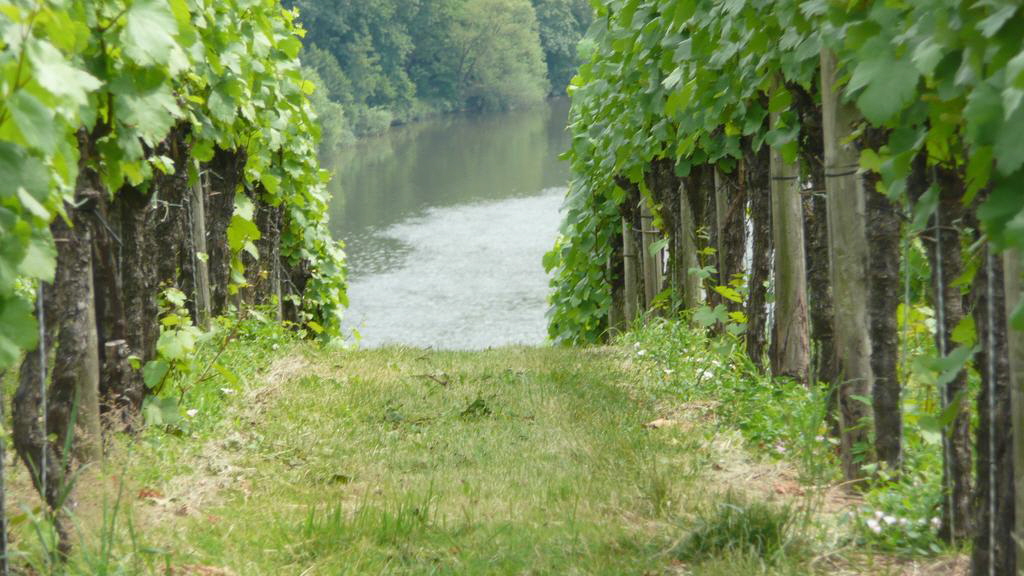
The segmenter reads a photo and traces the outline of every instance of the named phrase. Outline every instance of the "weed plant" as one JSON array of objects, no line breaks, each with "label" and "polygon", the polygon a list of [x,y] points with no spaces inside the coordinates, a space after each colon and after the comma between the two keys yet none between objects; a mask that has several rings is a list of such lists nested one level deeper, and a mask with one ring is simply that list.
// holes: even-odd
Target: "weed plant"
[{"label": "weed plant", "polygon": [[[619,339],[643,373],[647,386],[675,396],[680,404],[698,404],[710,411],[716,427],[738,430],[752,450],[766,458],[781,459],[794,463],[802,482],[815,485],[841,482],[836,439],[830,438],[825,420],[827,387],[819,385],[808,386],[782,379],[773,379],[755,370],[735,337],[727,333],[713,338],[684,320],[652,319],[644,326]],[[936,383],[941,374],[934,361],[935,353],[931,338],[934,322],[930,308],[917,306],[901,310],[902,345],[901,378],[907,383],[903,395],[904,419],[904,468],[897,474],[870,464],[865,469],[873,474],[862,491],[863,503],[846,518],[848,544],[890,553],[930,556],[948,551],[937,535],[942,493],[941,414]],[[969,371],[969,381],[976,389],[977,375]]]}]

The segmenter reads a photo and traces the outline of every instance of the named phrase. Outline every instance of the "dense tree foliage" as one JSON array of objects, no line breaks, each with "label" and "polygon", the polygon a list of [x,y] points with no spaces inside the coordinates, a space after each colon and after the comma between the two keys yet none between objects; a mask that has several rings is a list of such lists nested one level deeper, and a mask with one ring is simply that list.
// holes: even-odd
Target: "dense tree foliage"
[{"label": "dense tree foliage", "polygon": [[[572,86],[574,142],[570,154],[576,176],[569,193],[563,235],[545,263],[555,272],[551,334],[569,342],[597,341],[635,319],[616,311],[638,309],[661,315],[694,298],[676,278],[695,273],[705,284],[691,318],[745,349],[753,366],[760,366],[767,351],[780,373],[804,374],[808,354],[785,355],[783,350],[807,337],[792,337],[804,296],[778,304],[789,311],[775,316],[777,341],[766,351],[765,263],[773,251],[769,228],[788,249],[775,246],[775,281],[804,292],[792,279],[808,276],[798,242],[786,239],[794,224],[792,205],[781,215],[785,193],[804,192],[807,262],[830,264],[831,274],[813,273],[818,283],[830,276],[835,308],[827,291],[810,290],[811,326],[829,317],[835,338],[833,384],[844,473],[855,481],[883,463],[892,471],[902,467],[901,387],[917,376],[897,369],[900,303],[906,326],[912,305],[909,253],[923,250],[929,275],[919,306],[936,314],[935,349],[931,361],[942,410],[933,417],[942,430],[942,533],[952,542],[973,537],[975,573],[1013,573],[1013,446],[1009,439],[1011,394],[1006,339],[1008,305],[1017,328],[1024,328],[1024,308],[1003,296],[1003,259],[995,253],[1012,247],[1011,265],[1024,244],[1019,224],[1024,215],[1024,197],[1018,189],[1024,157],[1020,144],[1023,13],[1017,3],[934,0],[908,3],[801,0],[613,0],[599,6],[589,40],[593,51]],[[670,254],[668,282],[643,272],[648,255],[629,252],[633,245]],[[735,257],[743,254],[748,227],[753,231],[753,263],[749,269]],[[662,242],[648,242],[644,213],[651,211]],[[967,385],[969,364],[980,373],[981,390],[975,399]],[[978,426],[972,433],[970,405],[976,398]],[[692,227],[679,227],[687,211],[697,217]],[[772,208],[765,202],[768,189],[773,191]],[[804,364],[784,371],[784,362]]]},{"label": "dense tree foliage", "polygon": [[301,9],[303,25],[308,29],[302,58],[305,64],[317,71],[333,101],[343,105],[350,131],[356,134],[379,133],[395,122],[403,122],[428,115],[456,110],[503,110],[537,102],[550,93],[562,94],[578,63],[576,46],[590,21],[590,4],[582,0],[298,0],[293,3]]},{"label": "dense tree foliage", "polygon": [[540,29],[540,38],[546,60],[548,75],[553,93],[562,93],[576,73],[579,64],[578,45],[593,18],[589,0],[532,0]]}]

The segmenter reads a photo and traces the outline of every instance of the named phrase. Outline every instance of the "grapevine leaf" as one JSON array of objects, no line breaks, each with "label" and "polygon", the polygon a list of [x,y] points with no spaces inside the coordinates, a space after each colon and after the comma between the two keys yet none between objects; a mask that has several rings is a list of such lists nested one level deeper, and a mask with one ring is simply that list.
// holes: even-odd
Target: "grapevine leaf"
[{"label": "grapevine leaf", "polygon": [[168,3],[157,0],[136,0],[127,13],[127,20],[122,38],[126,55],[137,63],[143,66],[158,65],[166,65],[170,64],[172,50],[178,46],[175,37],[178,30],[178,25]]},{"label": "grapevine leaf", "polygon": [[17,197],[24,209],[38,218],[45,221],[49,221],[50,217],[49,211],[25,189],[22,187],[17,188]]},{"label": "grapevine leaf", "polygon": [[31,303],[21,298],[0,298],[0,371],[10,366],[20,358],[22,350],[34,348],[38,339],[38,328]]},{"label": "grapevine leaf", "polygon": [[164,360],[157,359],[149,362],[143,367],[143,378],[144,382],[149,389],[154,389],[160,385],[170,370],[170,365]]},{"label": "grapevine leaf", "polygon": [[999,92],[988,83],[983,83],[970,93],[964,111],[964,117],[966,121],[966,131],[968,138],[978,145],[993,145],[998,135],[1003,119],[1001,96]]},{"label": "grapevine leaf", "polygon": [[157,343],[157,351],[165,359],[174,361],[187,359],[194,349],[195,343],[193,335],[188,330],[172,330],[161,333]]},{"label": "grapevine leaf", "polygon": [[34,230],[33,237],[29,241],[23,258],[18,267],[18,272],[28,278],[37,279],[52,283],[56,267],[56,248],[50,235],[42,230]]},{"label": "grapevine leaf", "polygon": [[120,94],[116,100],[120,104],[122,112],[121,120],[127,125],[134,127],[148,144],[153,146],[162,140],[181,114],[180,110],[170,86],[163,85],[147,93],[134,93]]},{"label": "grapevine leaf", "polygon": [[876,74],[869,80],[866,88],[857,100],[858,107],[867,119],[877,125],[883,124],[916,99],[918,83],[920,76],[916,68],[908,62],[900,60],[893,62],[889,62],[884,73]]},{"label": "grapevine leaf", "polygon": [[1018,8],[1016,5],[1011,3],[1000,8],[978,23],[978,27],[986,38],[992,38],[1005,24],[1008,20],[1014,16]]},{"label": "grapevine leaf", "polygon": [[1011,317],[1012,326],[1014,330],[1024,331],[1024,298],[1022,298],[1016,305]]},{"label": "grapevine leaf", "polygon": [[932,38],[927,38],[916,47],[913,53],[912,61],[922,75],[928,76],[932,74],[944,55],[944,47],[936,42]]},{"label": "grapevine leaf", "polygon": [[96,78],[87,72],[69,64],[62,54],[50,42],[39,42],[30,44],[29,57],[35,67],[36,81],[44,88],[56,96],[66,99],[76,106],[83,106],[87,104],[89,94],[101,87],[102,83]]},{"label": "grapevine leaf", "polygon": [[957,325],[952,332],[951,339],[956,343],[969,347],[973,347],[977,339],[976,327],[973,315],[965,315],[961,321]]},{"label": "grapevine leaf", "polygon": [[50,188],[47,168],[37,157],[27,155],[24,149],[10,142],[0,141],[0,199],[9,196],[15,195],[19,189],[24,189],[36,199],[41,201],[47,198]]},{"label": "grapevine leaf", "polygon": [[6,103],[15,124],[20,131],[23,139],[29,146],[39,150],[48,155],[55,151],[58,137],[55,124],[53,111],[46,107],[34,96],[22,89],[12,94]]},{"label": "grapevine leaf", "polygon": [[994,145],[994,152],[998,171],[1004,175],[1012,174],[1024,165],[1024,108],[1018,106],[1014,112],[1000,129],[999,136]]}]

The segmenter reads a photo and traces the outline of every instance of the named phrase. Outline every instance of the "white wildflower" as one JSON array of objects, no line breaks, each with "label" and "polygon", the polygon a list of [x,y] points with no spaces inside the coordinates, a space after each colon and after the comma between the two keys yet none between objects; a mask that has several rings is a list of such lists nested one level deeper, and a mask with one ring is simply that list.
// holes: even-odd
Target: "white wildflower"
[{"label": "white wildflower", "polygon": [[880,534],[882,530],[881,526],[877,520],[873,518],[866,519],[866,524],[870,530],[876,534]]},{"label": "white wildflower", "polygon": [[896,524],[897,520],[895,517],[887,515],[888,516],[884,516],[882,520],[887,524],[890,525]]},{"label": "white wildflower", "polygon": [[187,410],[186,413],[188,417],[193,418],[198,414],[198,410],[194,408]]},{"label": "white wildflower", "polygon": [[636,352],[636,353],[638,356],[642,356],[646,355],[647,351],[643,349],[641,349]]}]

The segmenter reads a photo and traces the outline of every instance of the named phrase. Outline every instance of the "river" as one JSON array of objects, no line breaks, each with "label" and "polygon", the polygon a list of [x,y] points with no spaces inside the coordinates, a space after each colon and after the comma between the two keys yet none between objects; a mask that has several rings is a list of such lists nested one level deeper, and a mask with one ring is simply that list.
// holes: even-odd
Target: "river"
[{"label": "river", "polygon": [[364,348],[391,344],[450,349],[479,349],[514,344],[540,344],[546,341],[547,277],[541,264],[542,255],[553,246],[560,220],[559,210],[569,176],[568,165],[557,158],[570,145],[566,125],[568,102],[557,101],[531,109],[498,114],[448,117],[397,128],[378,138],[366,139],[323,160],[337,175],[332,183],[331,228],[335,237],[345,241],[350,270],[349,285],[350,308],[343,328]]}]

